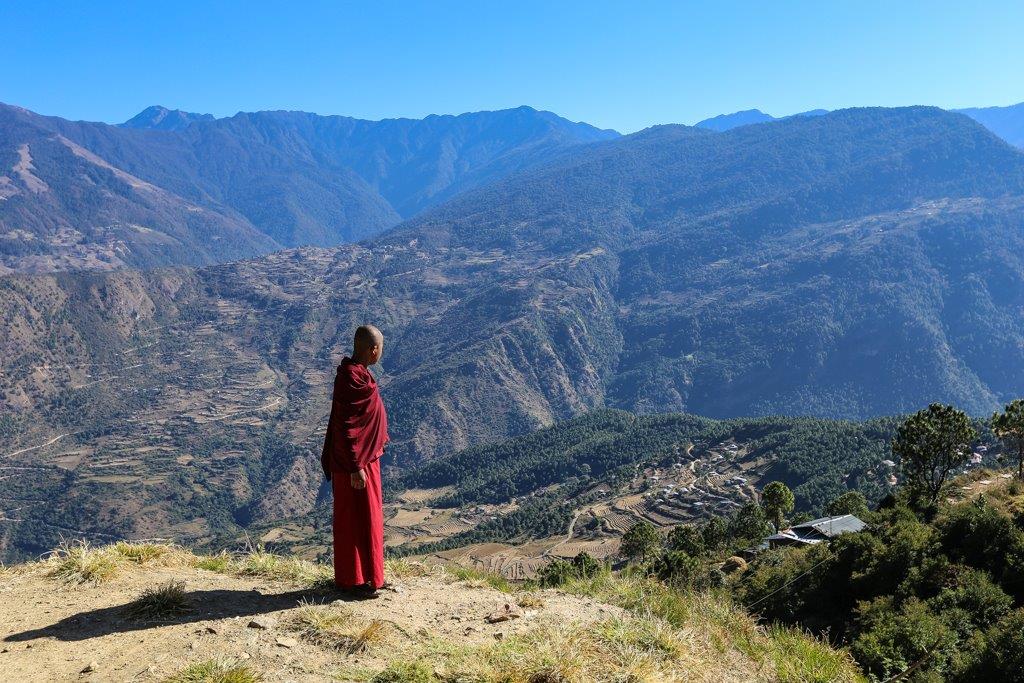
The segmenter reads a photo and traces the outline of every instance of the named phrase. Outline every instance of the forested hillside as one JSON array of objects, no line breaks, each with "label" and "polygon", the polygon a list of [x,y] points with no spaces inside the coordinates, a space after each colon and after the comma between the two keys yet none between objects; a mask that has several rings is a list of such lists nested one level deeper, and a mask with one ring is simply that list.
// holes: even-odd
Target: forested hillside
[{"label": "forested hillside", "polygon": [[575,479],[582,488],[650,466],[671,462],[687,446],[700,449],[726,441],[740,445],[751,459],[763,457],[772,463],[766,476],[786,483],[794,490],[799,511],[822,512],[826,503],[849,490],[858,490],[875,502],[889,489],[884,479],[890,472],[880,463],[891,456],[889,447],[898,419],[884,418],[863,422],[778,417],[754,419],[714,420],[691,415],[637,415],[604,409],[522,437],[495,444],[474,447],[427,462],[400,475],[392,489],[454,487],[448,495],[433,502],[438,505],[461,505],[477,503],[500,503]]}]

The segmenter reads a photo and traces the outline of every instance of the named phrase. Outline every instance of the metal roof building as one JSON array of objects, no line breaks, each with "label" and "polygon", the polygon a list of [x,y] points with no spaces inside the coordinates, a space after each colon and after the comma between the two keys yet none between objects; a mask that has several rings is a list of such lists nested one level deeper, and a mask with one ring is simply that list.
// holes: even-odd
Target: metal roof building
[{"label": "metal roof building", "polygon": [[822,518],[799,524],[772,535],[765,539],[772,548],[789,545],[814,545],[846,533],[861,531],[866,527],[866,523],[855,516],[850,514]]}]

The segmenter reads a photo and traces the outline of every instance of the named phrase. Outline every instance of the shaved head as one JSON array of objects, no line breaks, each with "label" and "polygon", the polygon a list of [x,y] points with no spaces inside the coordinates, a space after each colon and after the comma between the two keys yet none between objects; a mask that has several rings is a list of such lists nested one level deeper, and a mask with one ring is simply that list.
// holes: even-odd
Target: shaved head
[{"label": "shaved head", "polygon": [[367,351],[375,347],[382,349],[384,340],[383,335],[378,328],[372,325],[362,325],[356,329],[353,342],[354,355],[358,355]]}]

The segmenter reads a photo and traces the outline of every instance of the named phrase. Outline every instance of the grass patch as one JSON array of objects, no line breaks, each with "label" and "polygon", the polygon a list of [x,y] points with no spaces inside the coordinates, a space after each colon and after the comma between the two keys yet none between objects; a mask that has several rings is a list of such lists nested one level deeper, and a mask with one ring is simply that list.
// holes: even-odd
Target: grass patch
[{"label": "grass patch", "polygon": [[484,650],[478,659],[465,662],[466,674],[480,674],[500,680],[551,681],[615,680],[622,681],[664,681],[683,673],[679,668],[683,646],[678,632],[659,620],[612,619],[582,627],[543,626],[522,636],[511,638]]},{"label": "grass patch", "polygon": [[93,548],[86,540],[72,543],[65,542],[53,552],[48,560],[53,565],[48,574],[66,584],[90,584],[97,585],[112,578],[117,572],[119,568],[118,558],[106,547]]},{"label": "grass patch", "polygon": [[438,570],[436,566],[429,565],[423,562],[413,561],[406,558],[389,558],[385,560],[385,575],[393,578],[400,579],[427,576],[436,574]]},{"label": "grass patch", "polygon": [[521,608],[542,608],[545,603],[544,599],[537,593],[533,592],[523,592],[518,594],[517,593],[516,602]]},{"label": "grass patch", "polygon": [[330,567],[298,558],[281,556],[267,551],[260,545],[229,563],[229,571],[244,576],[254,576],[302,585],[314,588],[333,586],[333,573]]},{"label": "grass patch", "polygon": [[184,586],[184,582],[171,581],[154,588],[146,589],[142,595],[126,607],[126,612],[130,618],[143,621],[162,620],[172,619],[190,610],[190,604]]},{"label": "grass patch", "polygon": [[589,596],[627,610],[641,618],[655,618],[663,620],[672,626],[700,636],[691,641],[697,659],[710,659],[731,652],[740,653],[754,668],[774,670],[779,681],[857,681],[864,680],[848,651],[833,648],[813,636],[788,627],[762,628],[725,593],[696,593],[671,588],[660,582],[639,574],[614,575],[607,569],[592,577],[572,580],[562,587],[566,592]]},{"label": "grass patch", "polygon": [[434,669],[443,671],[442,680],[523,683],[610,681],[650,682],[672,680],[687,680],[694,671],[685,665],[683,635],[660,620],[645,620],[631,617],[626,619],[613,619],[585,625],[567,625],[541,624],[530,631],[493,644],[474,646],[460,646],[447,641],[433,640],[414,656],[402,661],[394,662],[371,681],[434,681]]},{"label": "grass patch", "polygon": [[319,646],[337,650],[350,654],[363,652],[373,645],[379,644],[387,640],[387,628],[384,622],[377,620],[367,622],[359,619],[349,610],[343,607],[319,605],[307,602],[303,602],[293,615],[289,624],[290,628],[295,631],[305,640]]},{"label": "grass patch", "polygon": [[191,553],[180,547],[169,543],[120,541],[108,547],[113,554],[121,559],[141,565],[158,563],[164,565],[190,565]]},{"label": "grass patch", "polygon": [[[763,630],[748,618],[731,627],[740,629],[731,635],[720,633],[713,639],[705,639],[704,627],[715,629],[720,625],[701,621],[707,616],[704,606],[695,606],[685,627],[677,627],[651,613],[611,617],[597,622],[564,624],[540,623],[532,630],[489,645],[460,645],[449,640],[431,639],[370,679],[379,682],[432,681],[439,670],[441,680],[505,683],[561,683],[591,681],[616,681],[636,683],[695,680],[772,680],[790,683],[861,681],[849,656],[835,651],[820,641],[789,629]],[[762,649],[766,656],[759,659],[747,657],[736,645],[739,639],[751,640],[747,645]]]},{"label": "grass patch", "polygon": [[190,665],[165,680],[165,683],[259,683],[264,680],[262,676],[245,665],[230,661],[208,660]]},{"label": "grass patch", "polygon": [[51,565],[49,575],[69,584],[98,584],[113,578],[125,564],[141,565],[158,564],[162,566],[190,566],[196,558],[190,552],[174,544],[120,541],[110,545],[94,547],[84,540],[73,542],[66,542],[51,552],[46,561]]},{"label": "grass patch", "polygon": [[811,681],[824,683],[833,681],[850,680],[850,670],[857,668],[854,659],[847,651],[837,651],[828,644],[810,634],[802,633],[794,629],[777,626],[773,626],[767,632],[772,645],[770,653],[775,662],[779,683],[800,683]]},{"label": "grass patch", "polygon": [[471,587],[489,587],[504,593],[509,593],[513,592],[513,588],[510,582],[503,576],[496,573],[483,571],[471,568],[456,565],[454,566],[446,566],[445,570],[447,574],[456,580],[461,581]]},{"label": "grass patch", "polygon": [[369,683],[433,683],[436,679],[431,668],[421,661],[403,661],[393,663],[386,669],[372,676]]},{"label": "grass patch", "polygon": [[257,577],[290,583],[314,589],[334,588],[332,567],[298,558],[278,555],[267,551],[260,545],[242,554],[233,555],[223,551],[213,555],[199,556],[177,545],[152,542],[135,542],[121,541],[110,545],[94,547],[83,541],[63,544],[52,552],[46,562],[51,566],[49,575],[71,584],[100,583],[113,577],[121,568],[132,565],[143,566],[149,565],[191,567],[227,574],[249,577]]},{"label": "grass patch", "polygon": [[210,555],[196,556],[192,564],[196,568],[219,573],[226,573],[230,571],[232,564],[232,557],[226,552],[222,551],[214,555]]}]

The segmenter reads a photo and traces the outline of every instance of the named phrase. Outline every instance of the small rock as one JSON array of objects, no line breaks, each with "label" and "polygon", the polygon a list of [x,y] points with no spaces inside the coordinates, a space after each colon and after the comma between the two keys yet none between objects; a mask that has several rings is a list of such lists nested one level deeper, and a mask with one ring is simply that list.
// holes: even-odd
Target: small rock
[{"label": "small rock", "polygon": [[92,661],[85,667],[81,671],[81,673],[91,673],[97,671],[99,668],[98,662]]},{"label": "small rock", "polygon": [[212,625],[209,625],[205,627],[205,632],[211,634],[218,634],[220,631],[217,627]]},{"label": "small rock", "polygon": [[506,603],[503,607],[484,618],[487,623],[499,623],[522,617],[522,613],[519,607],[511,603]]},{"label": "small rock", "polygon": [[288,637],[277,637],[276,640],[277,645],[287,648],[293,648],[297,646],[298,642],[296,639]]},{"label": "small rock", "polygon": [[259,617],[251,620],[248,624],[248,628],[255,628],[264,630],[268,630],[274,627],[275,623],[273,619],[263,617]]},{"label": "small rock", "polygon": [[241,659],[247,660],[251,658],[251,655],[247,652],[243,652],[239,655]]},{"label": "small rock", "polygon": [[493,634],[495,639],[498,640],[503,640],[505,636],[506,635],[502,632],[498,631]]},{"label": "small rock", "polygon": [[197,650],[200,644],[196,641],[192,641],[188,647],[192,650]]}]

